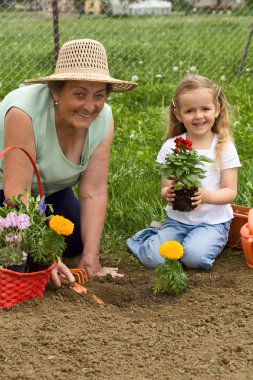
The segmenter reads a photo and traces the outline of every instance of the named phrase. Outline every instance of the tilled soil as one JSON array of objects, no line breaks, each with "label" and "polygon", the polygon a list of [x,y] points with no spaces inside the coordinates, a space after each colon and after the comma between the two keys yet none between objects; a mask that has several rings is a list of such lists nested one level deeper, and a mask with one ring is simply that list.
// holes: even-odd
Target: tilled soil
[{"label": "tilled soil", "polygon": [[[79,295],[67,287],[57,289],[47,288],[44,297],[24,302],[7,310],[0,310],[1,331],[0,348],[1,379],[24,380],[33,379],[48,380],[83,379],[98,380],[143,380],[147,379],[158,380],[191,380],[225,379],[234,380],[253,379],[253,270],[246,267],[243,255],[239,252],[234,252],[230,255],[221,255],[210,272],[192,270],[187,272],[189,279],[189,289],[178,297],[162,293],[155,295],[151,292],[154,279],[154,272],[143,268],[134,259],[126,258],[121,264],[121,271],[125,272],[124,279],[92,279],[85,285],[88,289],[87,294]],[[104,301],[104,305],[97,305],[91,297],[94,293]]]}]

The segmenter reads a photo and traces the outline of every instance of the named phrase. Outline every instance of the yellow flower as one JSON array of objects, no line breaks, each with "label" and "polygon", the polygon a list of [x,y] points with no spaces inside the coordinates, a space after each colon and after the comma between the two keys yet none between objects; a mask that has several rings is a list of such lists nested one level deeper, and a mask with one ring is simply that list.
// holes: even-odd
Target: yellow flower
[{"label": "yellow flower", "polygon": [[160,255],[166,259],[175,260],[177,260],[183,256],[184,251],[183,247],[179,242],[175,241],[169,241],[164,243],[159,247],[159,251]]},{"label": "yellow flower", "polygon": [[49,222],[49,227],[53,230],[58,234],[63,235],[70,235],[72,234],[74,229],[74,225],[71,221],[67,219],[62,216],[56,215],[51,218]]}]

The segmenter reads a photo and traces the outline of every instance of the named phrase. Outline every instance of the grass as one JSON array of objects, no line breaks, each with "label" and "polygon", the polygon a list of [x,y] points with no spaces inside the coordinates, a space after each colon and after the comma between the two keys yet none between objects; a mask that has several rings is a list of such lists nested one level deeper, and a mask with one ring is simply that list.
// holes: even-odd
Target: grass
[{"label": "grass", "polygon": [[[102,251],[106,254],[125,252],[125,239],[135,232],[149,225],[152,220],[163,220],[165,216],[164,207],[160,199],[160,175],[158,166],[155,162],[157,153],[161,146],[164,130],[163,118],[166,106],[170,103],[173,90],[176,84],[192,67],[196,67],[196,72],[208,76],[222,86],[231,105],[233,133],[242,165],[239,174],[238,196],[236,203],[247,206],[253,206],[253,125],[253,68],[249,63],[253,62],[253,47],[251,46],[246,62],[246,66],[240,79],[236,75],[252,21],[251,16],[228,16],[193,15],[189,18],[179,14],[172,17],[140,17],[110,18],[106,16],[86,16],[79,19],[75,15],[60,18],[60,31],[61,43],[71,39],[87,37],[100,40],[106,46],[111,74],[118,78],[131,79],[132,75],[138,75],[139,87],[132,92],[124,94],[112,94],[108,102],[112,105],[114,114],[116,131],[111,153],[109,181],[109,198],[108,211],[102,243]],[[6,12],[1,14],[0,25],[1,64],[0,69],[0,98],[23,82],[24,79],[51,73],[54,67],[52,25],[51,20],[43,17],[35,12],[31,13]]]}]

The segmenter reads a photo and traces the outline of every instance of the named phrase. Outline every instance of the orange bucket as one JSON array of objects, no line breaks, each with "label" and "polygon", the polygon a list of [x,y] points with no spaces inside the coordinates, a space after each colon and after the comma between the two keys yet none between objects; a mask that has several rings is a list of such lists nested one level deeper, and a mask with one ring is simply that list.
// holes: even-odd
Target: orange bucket
[{"label": "orange bucket", "polygon": [[241,241],[245,259],[246,263],[246,264],[249,268],[253,269],[253,209],[252,207],[249,211],[248,216],[248,223],[244,224],[241,228],[240,232],[241,236]]}]

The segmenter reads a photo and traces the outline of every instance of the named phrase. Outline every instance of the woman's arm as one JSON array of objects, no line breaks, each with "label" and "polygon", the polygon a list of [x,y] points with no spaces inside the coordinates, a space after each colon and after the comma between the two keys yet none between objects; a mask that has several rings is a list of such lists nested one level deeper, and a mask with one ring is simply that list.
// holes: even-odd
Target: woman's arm
[{"label": "woman's arm", "polygon": [[[20,150],[14,149],[6,153],[4,160],[3,176],[4,184],[4,193],[6,198],[23,193],[25,189],[31,192],[31,187],[33,175],[33,168],[28,157]],[[5,122],[4,147],[11,146],[16,146],[21,147],[28,151],[34,160],[36,160],[35,144],[31,118],[23,111],[14,107],[6,114]]]},{"label": "woman's arm", "polygon": [[[20,149],[14,149],[6,153],[4,160],[3,179],[4,177],[4,190],[5,198],[9,198],[12,196],[24,193],[24,190],[31,192],[31,188],[33,175],[33,167],[28,157]],[[32,157],[35,162],[36,158],[36,152],[35,143],[31,118],[23,111],[17,108],[11,108],[7,115],[6,114],[5,124],[4,147],[11,146],[16,146],[24,148]],[[75,280],[69,269],[59,260],[55,268],[50,275],[50,280],[54,285],[59,286],[61,285],[59,274],[61,274],[71,283],[75,281]]]},{"label": "woman's arm", "polygon": [[89,163],[85,171],[81,176],[79,187],[79,198],[81,213],[81,229],[84,248],[82,257],[80,262],[80,266],[85,268],[90,275],[98,275],[100,276],[110,274],[113,276],[120,276],[117,272],[118,268],[104,268],[100,265],[99,256],[100,242],[105,220],[107,205],[107,183],[110,149],[114,132],[114,125],[112,121],[106,137],[99,145],[91,156]]}]

